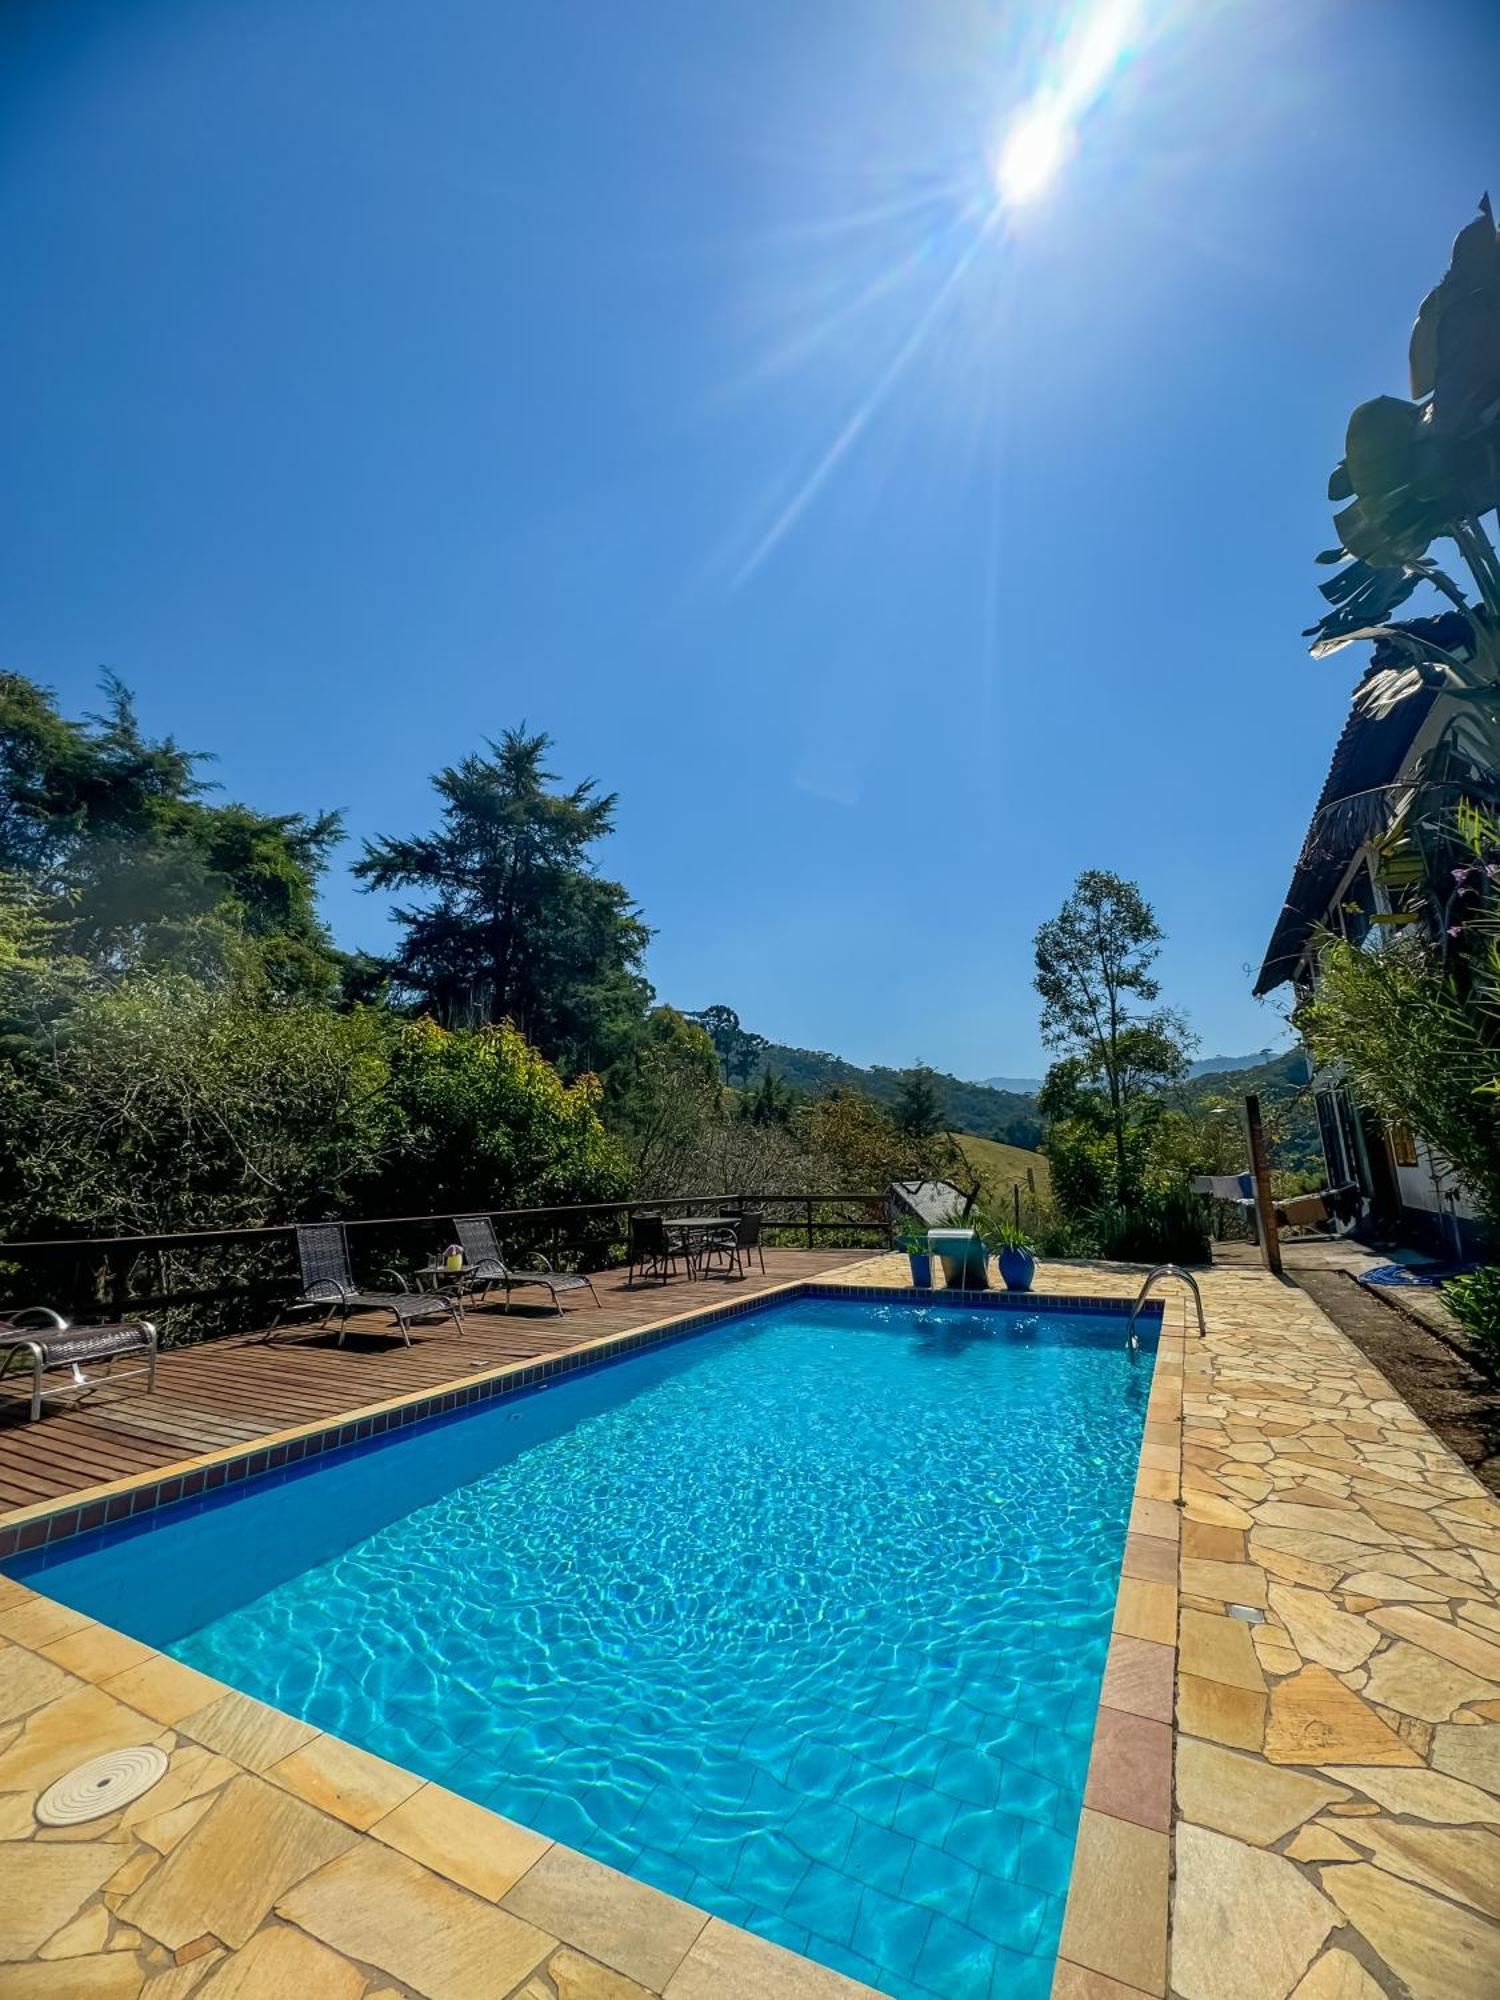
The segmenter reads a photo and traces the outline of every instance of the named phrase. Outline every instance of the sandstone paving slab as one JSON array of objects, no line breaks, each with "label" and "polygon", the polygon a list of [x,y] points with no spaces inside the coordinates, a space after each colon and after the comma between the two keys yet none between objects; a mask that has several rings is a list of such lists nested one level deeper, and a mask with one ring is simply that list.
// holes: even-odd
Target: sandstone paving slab
[{"label": "sandstone paving slab", "polygon": [[1294,1990],[1292,2000],[1387,2000],[1386,1991],[1357,1959],[1345,1950],[1335,1947],[1325,1951]]},{"label": "sandstone paving slab", "polygon": [[1272,1762],[1290,1764],[1418,1765],[1423,1759],[1361,1697],[1343,1684],[1328,1668],[1309,1664],[1271,1689],[1264,1753]]},{"label": "sandstone paving slab", "polygon": [[504,1897],[501,1907],[581,1948],[585,1952],[657,1991],[664,1988],[708,1920],[706,1913],[569,1849],[554,1844]]},{"label": "sandstone paving slab", "polygon": [[1202,1827],[1184,1824],[1178,1827],[1171,1981],[1184,2000],[1286,2000],[1337,1922],[1339,1912],[1294,1864],[1269,1852]]},{"label": "sandstone paving slab", "polygon": [[1278,1767],[1207,1742],[1183,1739],[1178,1744],[1176,1769],[1178,1808],[1183,1820],[1206,1826],[1257,1846],[1271,1846],[1331,1803],[1350,1797],[1347,1787],[1318,1776]]},{"label": "sandstone paving slab", "polygon": [[503,1897],[546,1852],[552,1843],[546,1837],[492,1813],[443,1788],[426,1783],[373,1826],[373,1836],[440,1875],[494,1902]]},{"label": "sandstone paving slab", "polygon": [[113,1675],[103,1683],[106,1692],[167,1726],[175,1725],[185,1717],[206,1707],[226,1692],[221,1683],[171,1658],[154,1654],[146,1661]]},{"label": "sandstone paving slab", "polygon": [[1474,1785],[1425,1768],[1397,1770],[1383,1768],[1329,1766],[1324,1775],[1396,1814],[1449,1825],[1479,1824],[1500,1825],[1500,1798]]},{"label": "sandstone paving slab", "polygon": [[1368,1853],[1353,1858],[1370,1858],[1381,1868],[1464,1903],[1490,1918],[1500,1922],[1500,1835],[1482,1829],[1435,1827],[1377,1817],[1364,1819],[1346,1830],[1350,1839]]},{"label": "sandstone paving slab", "polygon": [[1179,1729],[1186,1735],[1240,1748],[1258,1750],[1263,1743],[1267,1698],[1264,1694],[1184,1673],[1179,1676],[1177,1691],[1177,1719]]},{"label": "sandstone paving slab", "polygon": [[110,1914],[101,1902],[87,1909],[56,1933],[39,1949],[38,1956],[50,1960],[92,1955],[103,1951],[112,1926]]},{"label": "sandstone paving slab", "polygon": [[1326,1892],[1403,1982],[1415,2000],[1494,2000],[1500,1956],[1500,1928],[1471,1912],[1370,1864],[1323,1867],[1319,1876]]},{"label": "sandstone paving slab", "polygon": [[[105,1845],[48,1845],[35,1842],[7,1842],[0,1846],[0,1962],[27,1959],[77,1914],[97,1894],[119,1862],[119,1850]],[[8,1969],[0,1974],[0,1991],[5,1991],[10,1974]]]},{"label": "sandstone paving slab", "polygon": [[[654,1996],[636,1982],[566,1946],[550,1957],[543,1969],[558,2000],[654,2000]],[[551,2000],[551,1995],[544,1992],[541,2000]]]},{"label": "sandstone paving slab", "polygon": [[360,2000],[367,1986],[366,1973],[340,1955],[296,1929],[280,1924],[259,1931],[242,1950],[216,1963],[196,1990],[208,2000]]},{"label": "sandstone paving slab", "polygon": [[422,1779],[332,1735],[318,1735],[267,1769],[267,1778],[350,1826],[364,1831],[418,1790]]},{"label": "sandstone paving slab", "polygon": [[349,1829],[257,1777],[242,1773],[218,1795],[210,1811],[121,1905],[119,1916],[176,1950],[207,1932],[234,1948],[246,1943],[284,1891],[347,1850],[356,1838]]},{"label": "sandstone paving slab", "polygon": [[1402,1639],[1391,1645],[1371,1663],[1364,1691],[1369,1700],[1432,1723],[1446,1722],[1465,1705],[1500,1694],[1500,1688],[1418,1646]]},{"label": "sandstone paving slab", "polygon": [[150,1743],[157,1732],[156,1724],[96,1688],[79,1682],[74,1690],[30,1714],[13,1742],[0,1755],[0,1791],[23,1790],[40,1791],[72,1768],[109,1750]]},{"label": "sandstone paving slab", "polygon": [[1250,1625],[1222,1614],[1188,1609],[1181,1613],[1179,1647],[1180,1671],[1260,1693],[1266,1690],[1265,1676],[1256,1657]]},{"label": "sandstone paving slab", "polygon": [[1370,1620],[1381,1629],[1413,1642],[1441,1658],[1478,1676],[1500,1685],[1500,1646],[1457,1624],[1434,1616],[1414,1606],[1395,1606],[1371,1612]]},{"label": "sandstone paving slab", "polygon": [[0,1722],[12,1722],[76,1689],[82,1684],[60,1665],[20,1646],[6,1646],[0,1653]]},{"label": "sandstone paving slab", "polygon": [[1366,1619],[1341,1610],[1326,1594],[1277,1583],[1268,1588],[1268,1607],[1280,1621],[1303,1659],[1339,1671],[1361,1666],[1382,1642],[1382,1633]]},{"label": "sandstone paving slab", "polygon": [[241,1693],[230,1691],[179,1721],[183,1733],[251,1770],[262,1771],[306,1745],[319,1733],[315,1728]]},{"label": "sandstone paving slab", "polygon": [[714,1918],[709,1920],[666,1986],[664,2000],[879,2000],[873,1989]]},{"label": "sandstone paving slab", "polygon": [[1500,1794],[1500,1724],[1481,1724],[1476,1726],[1443,1725],[1436,1730],[1430,1760],[1435,1769]]},{"label": "sandstone paving slab", "polygon": [[133,1955],[115,1952],[58,1962],[38,1961],[3,1969],[5,2000],[134,2000],[143,1990],[143,1972]]},{"label": "sandstone paving slab", "polygon": [[1156,1996],[1165,1990],[1170,1843],[1167,1835],[1085,1808],[1080,1817],[1075,1853],[1074,1878],[1066,1909],[1060,1951],[1062,1957]]},{"label": "sandstone paving slab", "polygon": [[370,1841],[363,1841],[279,1898],[277,1913],[340,1952],[374,1965],[431,2000],[491,2000],[510,1991],[554,1950],[560,1940],[513,1914],[465,1893],[402,1855]]}]

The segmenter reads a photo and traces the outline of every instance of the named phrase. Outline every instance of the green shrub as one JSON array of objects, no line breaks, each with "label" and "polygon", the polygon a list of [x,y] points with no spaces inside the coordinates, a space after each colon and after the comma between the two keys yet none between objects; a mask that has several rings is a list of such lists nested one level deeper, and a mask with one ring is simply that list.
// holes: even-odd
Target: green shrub
[{"label": "green shrub", "polygon": [[1485,1266],[1468,1275],[1448,1282],[1443,1288],[1443,1296],[1450,1309],[1465,1328],[1490,1364],[1500,1367],[1500,1266]]},{"label": "green shrub", "polygon": [[1140,1196],[1128,1207],[1110,1205],[1099,1208],[1086,1221],[1097,1255],[1115,1261],[1151,1263],[1170,1262],[1185,1264],[1209,1262],[1211,1255],[1208,1209],[1204,1199],[1181,1186]]}]

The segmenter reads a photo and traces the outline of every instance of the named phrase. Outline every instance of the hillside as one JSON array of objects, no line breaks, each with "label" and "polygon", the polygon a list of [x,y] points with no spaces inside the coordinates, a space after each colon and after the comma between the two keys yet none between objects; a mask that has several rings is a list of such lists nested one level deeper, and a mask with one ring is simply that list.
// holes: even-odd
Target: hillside
[{"label": "hillside", "polygon": [[1304,1051],[1294,1047],[1250,1067],[1236,1065],[1233,1069],[1194,1076],[1174,1094],[1180,1101],[1192,1104],[1222,1102],[1238,1110],[1247,1094],[1259,1094],[1270,1134],[1273,1165],[1300,1174],[1322,1170],[1324,1164],[1316,1110],[1308,1085],[1308,1062]]},{"label": "hillside", "polygon": [[[944,1123],[953,1129],[1023,1148],[1036,1146],[1043,1128],[1032,1096],[997,1090],[936,1072],[934,1081],[942,1097]],[[762,1049],[751,1082],[768,1070],[797,1092],[814,1095],[839,1087],[857,1089],[881,1104],[890,1104],[896,1101],[903,1072],[882,1066],[861,1067],[829,1053],[769,1043]]]},{"label": "hillside", "polygon": [[1050,1187],[1050,1171],[1048,1162],[1043,1154],[1013,1145],[954,1131],[950,1136],[985,1183],[992,1200],[997,1204],[1003,1199],[1008,1199],[1011,1188],[1018,1184],[1026,1190],[1029,1169],[1038,1193],[1045,1195]]}]

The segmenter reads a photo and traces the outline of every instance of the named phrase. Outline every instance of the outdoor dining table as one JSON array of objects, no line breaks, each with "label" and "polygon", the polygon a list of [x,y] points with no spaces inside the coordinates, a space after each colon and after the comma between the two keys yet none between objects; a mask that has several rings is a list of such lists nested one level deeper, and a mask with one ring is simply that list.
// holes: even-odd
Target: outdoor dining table
[{"label": "outdoor dining table", "polygon": [[702,1258],[704,1238],[713,1233],[732,1229],[737,1218],[733,1216],[715,1215],[668,1218],[665,1223],[666,1230],[680,1232],[690,1269],[695,1271]]}]

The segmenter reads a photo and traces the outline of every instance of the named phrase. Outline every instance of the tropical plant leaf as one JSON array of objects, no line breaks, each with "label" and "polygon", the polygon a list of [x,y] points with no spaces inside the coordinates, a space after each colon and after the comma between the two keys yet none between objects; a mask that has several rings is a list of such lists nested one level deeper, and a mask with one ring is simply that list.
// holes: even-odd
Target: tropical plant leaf
[{"label": "tropical plant leaf", "polygon": [[1346,462],[1341,460],[1330,475],[1328,483],[1327,496],[1330,502],[1339,502],[1351,499],[1355,493]]}]

